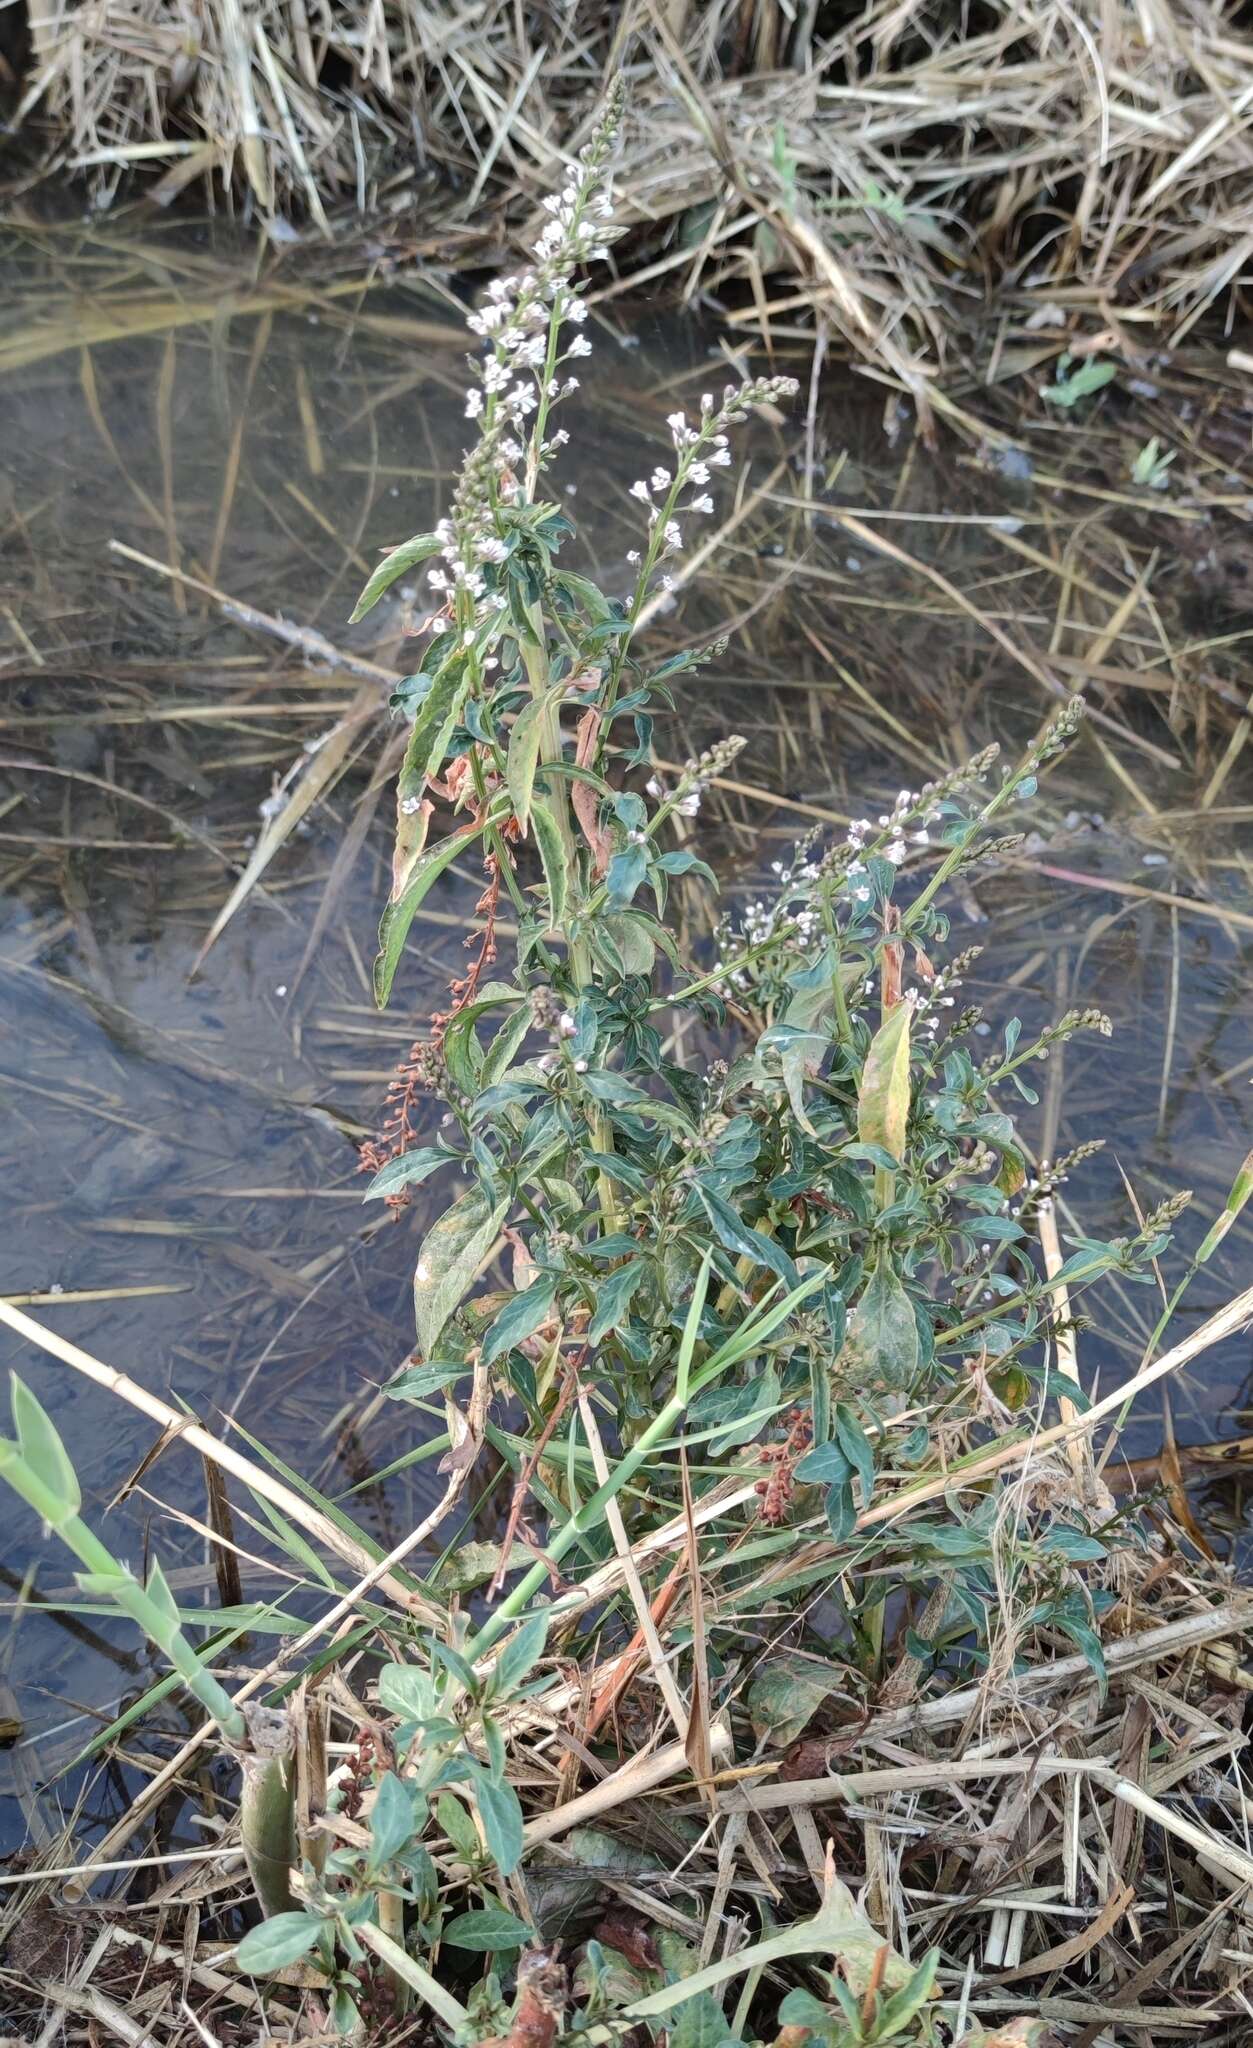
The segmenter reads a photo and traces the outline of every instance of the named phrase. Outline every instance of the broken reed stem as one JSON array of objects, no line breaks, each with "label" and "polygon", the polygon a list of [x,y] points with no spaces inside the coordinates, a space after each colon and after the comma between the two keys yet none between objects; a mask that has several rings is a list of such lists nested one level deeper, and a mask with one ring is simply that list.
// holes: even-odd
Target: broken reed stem
[{"label": "broken reed stem", "polygon": [[[1070,1316],[1069,1294],[1064,1284],[1057,1284],[1057,1276],[1065,1262],[1057,1226],[1055,1202],[1046,1197],[1038,1206],[1037,1228],[1048,1278],[1052,1282],[1055,1311],[1052,1341],[1058,1372],[1081,1388],[1076,1343]],[[1076,1479],[1083,1485],[1092,1477],[1091,1439],[1085,1432],[1076,1432],[1066,1443],[1067,1456]],[[1062,1423],[1069,1426],[1074,1424],[1083,1411],[1070,1398],[1060,1395],[1058,1405]]]},{"label": "broken reed stem", "polygon": [[295,1729],[289,1712],[250,1705],[245,1710],[250,1747],[238,1755],[241,1771],[240,1820],[241,1840],[249,1874],[265,1918],[291,1910],[295,1904],[291,1888],[291,1872],[298,1855],[295,1816]]}]

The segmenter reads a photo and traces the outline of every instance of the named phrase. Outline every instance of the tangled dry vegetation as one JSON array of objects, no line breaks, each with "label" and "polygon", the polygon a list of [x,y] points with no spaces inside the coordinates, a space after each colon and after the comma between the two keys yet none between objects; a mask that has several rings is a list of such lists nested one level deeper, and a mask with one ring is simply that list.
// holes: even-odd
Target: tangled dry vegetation
[{"label": "tangled dry vegetation", "polygon": [[468,9],[377,0],[330,8],[323,0],[181,0],[33,0],[16,114],[55,164],[85,176],[97,204],[108,204],[131,171],[163,202],[188,187],[273,222],[289,214],[316,233],[349,229],[356,215],[438,213],[445,263],[483,265],[514,241],[583,139],[607,79],[625,73],[633,94],[618,185],[634,231],[618,251],[616,289],[662,279],[685,298],[717,292],[754,326],[778,336],[827,330],[925,395],[929,378],[959,366],[989,299],[1053,322],[1088,312],[1134,349],[1179,341],[1210,308],[1229,308],[1253,250],[1247,112],[1253,100],[1253,46],[1234,6],[1197,0],[994,0],[980,7],[881,0],[862,9],[771,0],[630,0],[623,6],[483,0]]}]

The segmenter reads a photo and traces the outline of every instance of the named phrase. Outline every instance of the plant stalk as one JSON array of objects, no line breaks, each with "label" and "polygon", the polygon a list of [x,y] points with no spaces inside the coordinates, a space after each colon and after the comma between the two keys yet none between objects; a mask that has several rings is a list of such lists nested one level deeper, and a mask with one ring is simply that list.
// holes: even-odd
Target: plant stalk
[{"label": "plant stalk", "polygon": [[245,1860],[257,1898],[265,1918],[297,1908],[291,1889],[291,1871],[297,1857],[295,1814],[295,1729],[290,1714],[251,1703],[243,1709],[248,1731],[248,1747],[237,1752],[241,1770],[240,1825]]}]

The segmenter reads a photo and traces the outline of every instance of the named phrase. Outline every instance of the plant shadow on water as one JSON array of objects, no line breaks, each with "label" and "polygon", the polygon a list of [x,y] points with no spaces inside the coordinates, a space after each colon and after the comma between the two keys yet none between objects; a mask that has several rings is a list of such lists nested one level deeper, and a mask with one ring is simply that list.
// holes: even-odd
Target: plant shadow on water
[{"label": "plant shadow on water", "polygon": [[[461,332],[404,284],[328,304],[318,293],[120,341],[96,339],[97,291],[132,276],[169,299],[249,287],[248,259],[187,231],[15,231],[1,257],[20,308],[66,323],[72,346],[9,353],[0,618],[0,986],[6,1202],[0,1292],[88,1350],[209,1421],[234,1415],[304,1478],[337,1497],[387,1546],[417,1520],[439,1490],[430,1458],[374,1480],[430,1431],[426,1417],[377,1395],[412,1348],[411,1284],[422,1196],[397,1228],[362,1206],[356,1147],[377,1125],[390,1072],[463,963],[462,937],[483,883],[472,862],[454,862],[415,929],[388,1016],[373,1007],[367,958],[387,879],[390,797],[376,769],[387,691],[333,658],[317,664],[107,546],[114,539],[383,668],[404,668],[403,598],[353,630],[342,623],[377,554],[440,510],[463,446]],[[1198,1196],[1179,1238],[1191,1249],[1219,1209],[1250,1141],[1248,763],[1230,744],[1243,613],[1177,564],[1160,600],[1188,638],[1183,669],[1150,633],[1147,601],[1118,607],[1151,555],[1159,506],[1124,495],[1123,527],[1094,533],[1083,567],[1056,571],[1057,495],[973,458],[954,469],[886,432],[876,387],[833,368],[813,418],[761,428],[718,583],[694,583],[654,631],[677,646],[734,631],[725,660],[690,683],[657,747],[671,761],[734,729],[750,744],[708,803],[732,918],[771,893],[799,835],[890,807],[903,779],[915,785],[994,737],[1017,747],[1050,708],[1043,689],[987,624],[1036,649],[1154,672],[1153,687],[1127,693],[1041,790],[1016,861],[978,876],[952,906],[981,946],[958,1000],[984,1004],[989,1035],[1015,1010],[1030,1030],[1076,1003],[1108,1010],[1116,1032],[1059,1050],[1022,1127],[1040,1157],[1101,1136],[1107,1149],[1083,1168],[1083,1229],[1113,1231],[1182,1185]],[[21,1730],[0,1760],[0,1843],[48,1839],[81,1783],[88,1833],[126,1805],[122,1772],[58,1779],[106,1717],[145,1688],[157,1669],[129,1626],[87,1612],[62,1560],[4,1494],[3,1594],[13,1626],[0,1667],[0,1708]],[[150,1465],[152,1425],[54,1365],[38,1381],[97,1514],[121,1492],[108,1528],[133,1563],[159,1549],[184,1607],[222,1605],[202,1467],[176,1442]],[[653,318],[602,339],[562,473],[609,584],[629,542],[623,492],[671,407],[725,374],[711,335]],[[1174,1385],[1174,1426],[1185,1445],[1250,1429],[1247,1340],[1235,1339]],[[357,710],[321,792],[197,969],[206,936],[305,762]],[[1103,1325],[1078,1337],[1084,1379],[1127,1376],[1158,1314],[1154,1294],[1112,1288]],[[280,1593],[283,1555],[234,1501],[233,1533],[248,1598]],[[1228,1296],[1247,1262],[1243,1221],[1187,1298],[1181,1334]],[[1215,1542],[1242,1535],[1238,1470],[1205,1520]],[[1148,1458],[1161,1443],[1163,1412],[1150,1397],[1122,1448]],[[1085,458],[1112,467],[1139,429],[1128,413]],[[681,941],[710,958],[707,903],[694,891]],[[872,516],[910,562],[874,554],[847,521]],[[1203,672],[1195,705],[1161,707],[1170,676]],[[1046,422],[1045,461],[1078,461]],[[26,1348],[4,1333],[5,1364],[24,1365]]]}]

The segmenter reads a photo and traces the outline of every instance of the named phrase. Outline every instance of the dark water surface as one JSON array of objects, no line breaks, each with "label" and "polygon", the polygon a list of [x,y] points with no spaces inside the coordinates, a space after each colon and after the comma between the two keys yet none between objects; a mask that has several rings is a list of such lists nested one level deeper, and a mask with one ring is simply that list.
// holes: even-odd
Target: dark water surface
[{"label": "dark water surface", "polygon": [[[289,264],[282,302],[248,255],[141,217],[109,227],[10,229],[0,259],[12,289],[0,353],[5,425],[0,501],[0,1292],[77,1345],[218,1427],[229,1414],[351,1510],[382,1544],[398,1541],[438,1485],[427,1462],[376,1485],[371,1477],[420,1440],[420,1418],[373,1395],[408,1355],[418,1211],[395,1227],[362,1208],[355,1145],[375,1125],[389,1071],[457,968],[478,877],[454,868],[412,943],[392,1014],[375,1014],[367,970],[385,885],[389,796],[369,784],[384,739],[383,688],[224,616],[219,603],[109,550],[111,539],[386,665],[404,664],[395,608],[364,637],[343,624],[378,549],[434,522],[464,440],[461,341],[435,291],[409,280],[365,289],[366,263],[314,288]],[[1128,1227],[1124,1172],[1145,1208],[1182,1185],[1197,1190],[1182,1242],[1198,1241],[1250,1143],[1250,771],[1239,751],[1205,815],[1197,809],[1227,746],[1240,645],[1253,621],[1197,578],[1186,598],[1166,580],[1223,715],[1170,729],[1154,696],[1131,704],[1132,744],[1103,729],[1040,794],[1033,862],[980,880],[954,903],[954,945],[985,944],[966,996],[1034,1024],[1077,1001],[1110,1011],[1115,1038],[1075,1041],[1023,1128],[1048,1154],[1093,1135],[1110,1145],[1066,1194],[1093,1235]],[[732,911],[761,889],[814,812],[860,815],[995,735],[1017,744],[1048,709],[1037,684],[931,582],[897,574],[838,528],[773,502],[745,516],[717,582],[701,582],[661,634],[739,626],[723,671],[697,678],[658,750],[678,759],[731,726],[751,742],[708,822]],[[84,1781],[63,1767],[155,1670],[130,1628],[86,1611],[65,1554],[0,1490],[0,1709],[22,1732],[0,1756],[0,1840],[54,1834]],[[834,504],[906,516],[879,529],[918,556],[945,546],[945,573],[997,620],[1014,620],[1022,560],[994,547],[998,530],[1048,547],[1055,513],[1015,474],[963,474],[886,434],[882,388],[836,368],[815,408],[815,473]],[[72,1449],[89,1514],[106,1532],[132,1563],[159,1552],[187,1607],[218,1606],[200,1463],[176,1443],[145,1471],[154,1425],[65,1366],[0,1330],[0,1354],[37,1389]],[[625,488],[657,447],[666,412],[725,375],[711,335],[645,314],[625,334],[601,324],[563,481],[611,588],[633,539]],[[285,788],[355,706],[343,773],[308,812],[192,979],[200,949]],[[1238,1340],[1172,1386],[1174,1424],[1185,1443],[1249,1430],[1248,1340]],[[1109,1385],[1135,1368],[1158,1305],[1149,1289],[1108,1290],[1102,1325],[1079,1338],[1085,1372]],[[232,1496],[244,1597],[277,1595],[286,1565],[238,1488]],[[794,496],[804,471],[801,426],[762,431],[747,488]],[[1181,1332],[1249,1276],[1243,1227],[1190,1295]],[[1102,660],[1168,668],[1137,618]],[[85,1824],[121,1810],[121,1777],[87,1779]],[[1130,1447],[1142,1454],[1160,1441],[1162,1409],[1149,1399]],[[1241,1499],[1213,1501],[1215,1531],[1240,1528]],[[1047,649],[1056,622],[1035,611],[1029,635]]]}]

